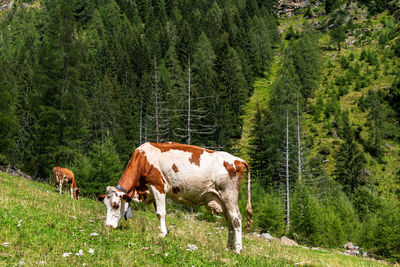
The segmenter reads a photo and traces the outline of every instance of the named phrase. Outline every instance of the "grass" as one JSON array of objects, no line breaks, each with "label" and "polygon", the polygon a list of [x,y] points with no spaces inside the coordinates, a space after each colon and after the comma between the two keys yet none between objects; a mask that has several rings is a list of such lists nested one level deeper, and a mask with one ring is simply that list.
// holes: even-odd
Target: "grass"
[{"label": "grass", "polygon": [[280,63],[278,59],[275,59],[272,63],[268,71],[263,78],[259,78],[253,83],[254,91],[248,102],[246,104],[244,108],[244,115],[242,116],[243,122],[242,136],[237,145],[237,147],[241,152],[237,155],[248,161],[250,160],[249,151],[249,145],[248,147],[250,137],[251,127],[253,124],[253,120],[255,115],[257,111],[257,104],[261,108],[267,106],[269,99],[269,94],[271,90],[271,87],[274,83],[277,72],[280,66]]},{"label": "grass", "polygon": [[[385,263],[372,260],[342,255],[335,251],[313,250],[302,247],[293,247],[281,245],[279,241],[268,242],[248,233],[244,237],[244,247],[242,254],[238,255],[226,249],[227,230],[220,218],[215,222],[199,221],[193,216],[169,206],[167,220],[170,233],[167,238],[158,237],[158,220],[151,206],[134,212],[134,217],[127,221],[122,222],[121,227],[115,230],[105,229],[104,224],[105,207],[99,202],[85,198],[75,201],[65,194],[59,195],[54,188],[48,185],[11,176],[0,172],[0,226],[0,266],[14,266],[23,264],[25,266],[151,266],[172,265],[195,266],[279,266],[297,265],[318,266],[381,266]],[[188,250],[188,244],[194,244],[199,248],[192,251]],[[73,253],[67,257],[63,257],[63,253]],[[81,256],[75,254],[82,250]],[[94,250],[93,254],[89,253],[89,249]],[[90,235],[97,232],[97,236]]]}]

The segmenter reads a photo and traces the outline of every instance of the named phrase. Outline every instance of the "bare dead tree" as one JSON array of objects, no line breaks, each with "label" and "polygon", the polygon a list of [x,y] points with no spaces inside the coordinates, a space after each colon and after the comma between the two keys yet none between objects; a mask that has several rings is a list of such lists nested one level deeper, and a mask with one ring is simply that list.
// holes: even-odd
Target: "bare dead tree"
[{"label": "bare dead tree", "polygon": [[157,65],[156,56],[154,56],[154,85],[155,105],[155,125],[156,129],[155,130],[156,138],[156,142],[158,143],[160,138],[159,137],[159,114],[158,93],[158,72]]},{"label": "bare dead tree", "polygon": [[[191,131],[190,127],[191,119],[191,74],[190,59],[190,55],[188,58],[188,106],[187,125],[187,133],[188,137],[187,140],[187,144],[189,144],[190,146],[191,140]],[[192,213],[193,212],[193,208],[191,208]]]},{"label": "bare dead tree", "polygon": [[286,137],[285,144],[286,142],[285,155],[285,166],[286,186],[286,232],[289,232],[290,228],[290,205],[289,178],[289,130],[289,116],[288,107],[286,110]]},{"label": "bare dead tree", "polygon": [[301,150],[301,138],[300,119],[299,102],[298,95],[297,98],[297,104],[296,102],[297,107],[296,112],[297,110],[297,141],[298,167],[298,180],[301,181],[302,177],[302,169]]}]

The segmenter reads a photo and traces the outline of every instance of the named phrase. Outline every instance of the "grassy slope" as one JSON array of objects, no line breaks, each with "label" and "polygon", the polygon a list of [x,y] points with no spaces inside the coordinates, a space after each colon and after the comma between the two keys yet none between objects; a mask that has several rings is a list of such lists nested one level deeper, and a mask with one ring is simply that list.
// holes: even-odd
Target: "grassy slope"
[{"label": "grassy slope", "polygon": [[[0,237],[0,266],[14,266],[22,261],[27,266],[45,265],[50,266],[64,266],[68,265],[79,266],[136,266],[140,265],[149,266],[165,265],[206,266],[223,266],[227,265],[248,266],[282,266],[298,264],[303,265],[326,266],[381,266],[385,263],[343,255],[333,251],[312,250],[300,247],[292,247],[281,245],[278,241],[267,242],[245,234],[243,254],[239,255],[226,250],[227,231],[221,222],[209,222],[199,221],[190,216],[169,207],[167,222],[171,233],[165,238],[158,237],[158,221],[150,205],[146,210],[134,211],[134,218],[122,223],[120,229],[110,230],[104,227],[105,208],[101,203],[88,199],[72,200],[66,195],[60,195],[50,186],[16,177],[0,172],[0,222],[1,226]],[[187,250],[189,244],[195,244],[199,250],[191,251]],[[61,257],[66,252],[74,253],[68,257]],[[75,255],[80,249],[84,251],[82,256]],[[94,255],[88,253],[89,248],[94,249]],[[91,233],[98,233],[98,236],[90,236]],[[9,242],[9,246],[3,246],[5,242]]]},{"label": "grassy slope", "polygon": [[240,156],[247,161],[250,159],[249,154],[249,139],[250,135],[251,127],[253,123],[252,121],[256,113],[257,107],[257,103],[260,107],[267,106],[269,98],[269,94],[271,87],[274,83],[277,72],[280,66],[279,59],[275,59],[275,61],[271,64],[269,72],[265,74],[265,78],[259,78],[253,83],[254,89],[253,95],[250,98],[249,102],[247,102],[244,108],[244,114],[242,117],[243,121],[243,125],[242,136],[240,140],[237,145],[240,150]]},{"label": "grassy slope", "polygon": [[[352,67],[357,63],[361,64],[361,74],[370,79],[370,83],[362,89],[355,90],[355,79],[349,86],[349,93],[340,97],[340,106],[342,110],[350,110],[350,118],[354,128],[360,127],[362,131],[361,136],[366,142],[368,140],[367,111],[362,112],[358,104],[361,96],[366,95],[369,90],[388,89],[391,85],[395,76],[393,71],[398,63],[394,58],[384,57],[384,49],[390,49],[378,45],[378,39],[383,27],[382,19],[390,17],[387,12],[382,13],[369,19],[367,17],[367,10],[352,4],[351,13],[356,15],[357,19],[355,23],[357,27],[354,36],[348,36],[349,40],[356,40],[355,44],[351,46],[343,44],[340,52],[335,50],[328,33],[319,33],[321,50],[323,54],[322,76],[320,80],[320,84],[315,94],[308,99],[309,106],[314,105],[318,96],[322,96],[325,104],[330,101],[328,93],[331,88],[340,89],[334,85],[336,77],[345,76],[350,70],[341,68],[340,57],[345,56],[348,60],[351,53],[355,55],[355,60],[349,62]],[[367,168],[371,175],[370,179],[376,182],[378,192],[382,194],[393,193],[400,189],[400,184],[396,175],[400,170],[398,159],[400,152],[400,144],[396,143],[391,140],[385,140],[385,154],[381,163],[367,154]],[[303,113],[303,135],[313,141],[310,150],[310,156],[315,157],[323,146],[329,150],[324,167],[328,174],[332,175],[335,163],[335,152],[338,147],[339,139],[334,135],[332,127],[333,115],[316,123],[311,113]],[[257,101],[263,106],[267,106],[268,92],[275,79],[275,75],[280,66],[279,60],[272,65],[270,74],[266,74],[265,78],[257,80],[254,85],[255,89],[254,94],[246,105],[245,110],[242,138],[239,145],[242,157],[248,160],[248,144],[250,131]],[[327,17],[324,13],[323,7],[315,7],[312,12],[317,15],[311,19],[306,19],[302,14],[289,17],[280,17],[280,29],[284,35],[291,25],[296,30],[306,22],[313,24],[317,22],[324,24]],[[359,58],[363,49],[377,53],[380,64],[377,78],[372,77],[376,67]],[[327,61],[330,61],[332,66],[328,67]],[[389,70],[385,72],[384,69],[387,65]],[[369,30],[368,35],[363,31]],[[394,41],[389,41],[388,46]],[[288,42],[283,39],[283,43]]]}]

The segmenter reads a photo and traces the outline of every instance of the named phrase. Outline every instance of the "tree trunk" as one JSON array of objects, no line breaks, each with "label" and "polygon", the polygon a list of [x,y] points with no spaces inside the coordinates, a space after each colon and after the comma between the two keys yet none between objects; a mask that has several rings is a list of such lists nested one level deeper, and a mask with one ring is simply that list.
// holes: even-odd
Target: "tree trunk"
[{"label": "tree trunk", "polygon": [[285,172],[286,180],[286,232],[289,232],[290,228],[290,208],[289,189],[289,124],[288,107],[286,110],[286,145],[285,158],[286,156],[285,168],[286,174]]},{"label": "tree trunk", "polygon": [[157,64],[156,59],[154,56],[154,72],[155,70],[154,76],[155,94],[155,116],[156,130],[155,128],[156,134],[156,142],[158,143],[160,139],[159,134],[159,112],[158,93],[158,83]]},{"label": "tree trunk", "polygon": [[[187,144],[191,145],[191,130],[190,126],[191,120],[191,75],[190,60],[190,56],[188,59],[188,110],[187,129],[187,136],[188,136],[187,140]],[[193,210],[191,207],[191,211],[193,212]]]},{"label": "tree trunk", "polygon": [[300,121],[299,103],[298,96],[297,98],[297,131],[298,155],[298,180],[301,181],[302,177],[302,169],[301,152],[301,138]]}]

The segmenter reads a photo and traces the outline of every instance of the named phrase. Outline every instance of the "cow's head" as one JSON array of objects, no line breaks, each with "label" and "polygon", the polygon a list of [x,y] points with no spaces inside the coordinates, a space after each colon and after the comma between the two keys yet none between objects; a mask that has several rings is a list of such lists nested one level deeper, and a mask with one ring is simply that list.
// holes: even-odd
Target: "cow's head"
[{"label": "cow's head", "polygon": [[79,199],[79,197],[80,189],[78,188],[74,188],[73,191],[73,198],[77,200]]},{"label": "cow's head", "polygon": [[114,229],[118,227],[118,224],[121,218],[124,216],[128,209],[131,198],[126,194],[117,190],[114,186],[108,186],[106,190],[106,194],[98,196],[98,200],[104,203],[107,209],[107,213],[105,225],[109,227]]}]

